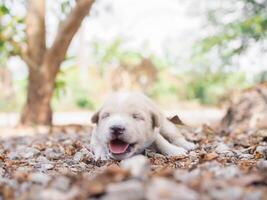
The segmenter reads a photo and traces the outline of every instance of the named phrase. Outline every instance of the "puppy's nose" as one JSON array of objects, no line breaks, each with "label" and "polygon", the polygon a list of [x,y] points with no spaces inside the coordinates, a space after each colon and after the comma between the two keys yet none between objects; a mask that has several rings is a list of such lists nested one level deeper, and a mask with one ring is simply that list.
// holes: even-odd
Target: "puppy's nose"
[{"label": "puppy's nose", "polygon": [[126,128],[120,125],[115,125],[110,127],[111,133],[112,134],[116,136],[118,136],[124,133],[125,129]]}]

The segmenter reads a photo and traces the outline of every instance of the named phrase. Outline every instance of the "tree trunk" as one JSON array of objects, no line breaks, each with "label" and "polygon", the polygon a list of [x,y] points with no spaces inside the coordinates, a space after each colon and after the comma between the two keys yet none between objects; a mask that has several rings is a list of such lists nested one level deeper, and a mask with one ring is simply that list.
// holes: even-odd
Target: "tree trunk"
[{"label": "tree trunk", "polygon": [[73,37],[79,28],[82,21],[88,13],[94,1],[95,0],[77,0],[75,6],[69,14],[69,16],[62,22],[51,48],[46,49],[45,44],[45,14],[44,10],[45,6],[45,0],[28,0],[28,9],[26,21],[27,49],[23,56],[23,58],[27,64],[29,69],[29,79],[26,104],[23,109],[21,117],[21,124],[26,125],[50,125],[52,122],[52,111],[50,102],[52,98],[55,84],[56,76],[59,70],[60,65],[63,60],[69,46]]},{"label": "tree trunk", "polygon": [[27,99],[26,103],[23,110],[21,117],[21,123],[25,125],[33,125],[37,124],[48,125],[52,123],[52,111],[50,103],[53,93],[54,84],[54,80],[48,77],[50,76],[50,75],[48,70],[38,70],[30,69],[28,84]]}]

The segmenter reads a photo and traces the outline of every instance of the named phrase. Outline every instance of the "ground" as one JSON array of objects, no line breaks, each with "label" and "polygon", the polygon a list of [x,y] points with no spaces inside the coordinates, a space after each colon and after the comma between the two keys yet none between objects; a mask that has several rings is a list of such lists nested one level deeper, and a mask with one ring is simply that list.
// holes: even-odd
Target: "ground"
[{"label": "ground", "polygon": [[237,130],[230,132],[215,130],[206,125],[194,129],[183,126],[178,126],[188,139],[199,145],[198,149],[190,152],[184,157],[166,157],[148,150],[143,157],[136,157],[122,162],[118,161],[94,161],[88,145],[90,137],[90,128],[72,129],[64,130],[57,127],[50,133],[45,133],[26,136],[14,136],[5,138],[0,141],[0,199],[43,200],[51,199],[55,200],[116,199],[183,199],[267,199],[267,131],[263,130],[244,133]]}]

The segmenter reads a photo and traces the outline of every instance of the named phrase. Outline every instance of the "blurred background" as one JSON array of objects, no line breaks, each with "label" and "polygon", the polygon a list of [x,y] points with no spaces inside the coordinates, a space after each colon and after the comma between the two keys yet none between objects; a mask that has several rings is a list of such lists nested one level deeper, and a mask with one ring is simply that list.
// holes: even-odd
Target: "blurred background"
[{"label": "blurred background", "polygon": [[27,125],[59,123],[89,123],[90,113],[98,108],[108,92],[122,90],[136,90],[144,92],[152,98],[169,114],[180,114],[186,122],[209,120],[218,120],[223,116],[225,107],[228,103],[232,94],[267,80],[267,0],[106,0],[39,0],[0,0],[0,126],[12,126],[20,122]]}]

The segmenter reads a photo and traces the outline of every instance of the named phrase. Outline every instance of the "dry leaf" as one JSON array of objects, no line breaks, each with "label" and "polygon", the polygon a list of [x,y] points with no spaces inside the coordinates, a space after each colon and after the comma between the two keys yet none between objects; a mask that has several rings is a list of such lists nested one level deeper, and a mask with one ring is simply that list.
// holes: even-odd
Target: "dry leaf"
[{"label": "dry leaf", "polygon": [[171,117],[168,118],[168,120],[177,125],[184,125],[184,124],[181,120],[176,114],[175,116]]},{"label": "dry leaf", "polygon": [[215,159],[219,156],[217,153],[214,152],[210,153],[209,153],[203,156],[205,157],[203,158],[205,161],[209,161]]}]

